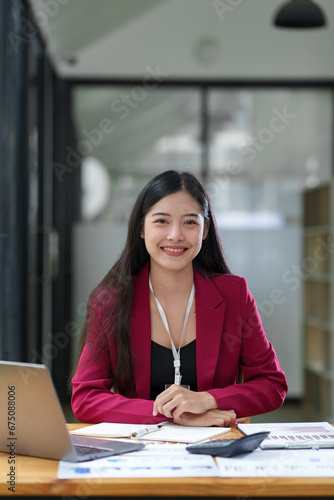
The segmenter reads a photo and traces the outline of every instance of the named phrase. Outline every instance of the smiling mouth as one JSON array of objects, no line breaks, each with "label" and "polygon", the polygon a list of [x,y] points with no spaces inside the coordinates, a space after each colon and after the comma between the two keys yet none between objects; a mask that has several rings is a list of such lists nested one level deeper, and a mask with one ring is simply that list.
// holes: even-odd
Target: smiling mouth
[{"label": "smiling mouth", "polygon": [[166,247],[162,247],[162,250],[174,253],[181,253],[186,251],[188,249],[184,247],[181,248],[179,247],[180,248]]}]

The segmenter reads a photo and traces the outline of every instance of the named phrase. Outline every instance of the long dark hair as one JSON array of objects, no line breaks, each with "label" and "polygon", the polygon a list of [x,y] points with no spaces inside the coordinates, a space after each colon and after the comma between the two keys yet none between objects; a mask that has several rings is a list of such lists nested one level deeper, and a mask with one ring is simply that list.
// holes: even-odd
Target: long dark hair
[{"label": "long dark hair", "polygon": [[209,199],[202,185],[192,173],[182,172],[171,170],[162,173],[152,179],[141,191],[136,201],[130,216],[126,244],[120,257],[100,283],[93,291],[89,298],[85,323],[82,330],[78,351],[77,362],[84,346],[89,336],[89,325],[92,303],[96,309],[106,299],[113,303],[113,307],[108,309],[108,317],[98,340],[101,348],[101,339],[103,333],[104,342],[103,347],[108,349],[108,339],[113,338],[117,353],[117,359],[115,373],[111,374],[113,381],[113,391],[125,395],[135,395],[135,386],[131,359],[130,336],[130,328],[132,305],[132,282],[149,259],[149,255],[146,249],[144,241],[140,236],[144,223],[145,217],[153,205],[166,196],[184,190],[202,207],[205,224],[208,229],[207,237],[203,240],[201,249],[194,261],[194,265],[201,275],[208,276],[230,273],[224,254],[216,222]]}]

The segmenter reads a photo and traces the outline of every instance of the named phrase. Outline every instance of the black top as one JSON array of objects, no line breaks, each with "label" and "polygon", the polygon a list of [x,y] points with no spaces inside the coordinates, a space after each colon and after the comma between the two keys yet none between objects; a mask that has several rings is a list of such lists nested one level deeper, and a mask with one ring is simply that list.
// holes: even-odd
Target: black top
[{"label": "black top", "polygon": [[[151,390],[150,399],[154,401],[158,394],[159,394],[165,390],[165,384],[174,384],[174,360],[172,350],[153,341],[151,341]],[[182,347],[180,353],[181,365],[182,385],[189,385],[191,390],[197,391],[196,351],[196,338],[192,342]]]}]

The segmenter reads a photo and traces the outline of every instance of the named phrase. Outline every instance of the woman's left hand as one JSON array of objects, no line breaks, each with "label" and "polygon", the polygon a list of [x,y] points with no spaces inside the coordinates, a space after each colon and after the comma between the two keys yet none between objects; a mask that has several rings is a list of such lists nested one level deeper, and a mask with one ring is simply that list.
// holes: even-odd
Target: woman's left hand
[{"label": "woman's left hand", "polygon": [[184,413],[178,418],[173,421],[174,423],[185,426],[190,426],[209,427],[213,426],[220,427],[231,427],[236,421],[236,413],[232,410],[226,410],[212,409],[214,410],[209,410],[202,414]]},{"label": "woman's left hand", "polygon": [[153,406],[153,415],[155,416],[159,413],[169,418],[177,419],[184,413],[202,414],[209,410],[217,408],[217,403],[214,397],[207,392],[195,392],[180,386],[174,384],[157,396]]}]

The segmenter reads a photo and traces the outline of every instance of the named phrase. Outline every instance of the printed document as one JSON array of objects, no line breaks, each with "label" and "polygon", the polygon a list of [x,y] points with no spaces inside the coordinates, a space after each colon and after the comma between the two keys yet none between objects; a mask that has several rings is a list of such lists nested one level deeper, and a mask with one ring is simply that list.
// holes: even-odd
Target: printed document
[{"label": "printed document", "polygon": [[137,452],[108,457],[88,462],[74,463],[59,461],[58,474],[58,479],[81,478],[152,478],[157,477],[161,478],[168,477],[207,477],[218,476],[218,469],[213,457],[206,455],[195,455],[191,454],[185,450],[185,445],[177,443],[174,444],[158,442],[154,443],[146,443],[145,448]]},{"label": "printed document", "polygon": [[231,458],[215,457],[219,468],[219,473],[221,477],[261,477],[265,478],[272,477],[334,477],[334,450],[330,449],[308,450],[263,450],[259,448],[251,453]]},{"label": "printed document", "polygon": [[239,424],[238,429],[242,432],[247,435],[263,431],[270,431],[270,435],[262,442],[261,449],[300,448],[334,448],[334,427],[327,422],[304,422],[302,423],[273,423],[267,424],[263,423],[259,424]]}]

